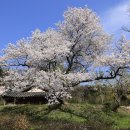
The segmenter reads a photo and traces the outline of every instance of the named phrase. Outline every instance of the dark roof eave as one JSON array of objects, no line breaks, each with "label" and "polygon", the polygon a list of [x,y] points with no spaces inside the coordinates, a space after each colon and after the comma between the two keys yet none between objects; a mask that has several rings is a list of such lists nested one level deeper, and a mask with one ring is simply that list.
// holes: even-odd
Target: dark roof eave
[{"label": "dark roof eave", "polygon": [[44,92],[25,92],[19,93],[21,92],[18,93],[14,92],[10,92],[8,93],[4,93],[0,96],[5,97],[12,97],[16,98],[23,97],[45,97],[46,95],[46,93]]}]

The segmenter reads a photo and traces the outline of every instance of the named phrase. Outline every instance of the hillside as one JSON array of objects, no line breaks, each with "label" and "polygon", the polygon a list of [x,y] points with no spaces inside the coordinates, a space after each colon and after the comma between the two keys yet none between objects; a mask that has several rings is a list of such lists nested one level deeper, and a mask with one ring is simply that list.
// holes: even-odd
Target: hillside
[{"label": "hillside", "polygon": [[0,122],[0,130],[50,130],[65,130],[69,129],[74,130],[129,130],[130,128],[130,109],[124,107],[120,107],[117,113],[110,111],[105,111],[101,105],[92,105],[85,103],[67,103],[61,107],[58,108],[54,107],[50,108],[46,105],[26,105],[10,106],[12,105],[4,106],[0,105],[0,117],[1,115]]}]

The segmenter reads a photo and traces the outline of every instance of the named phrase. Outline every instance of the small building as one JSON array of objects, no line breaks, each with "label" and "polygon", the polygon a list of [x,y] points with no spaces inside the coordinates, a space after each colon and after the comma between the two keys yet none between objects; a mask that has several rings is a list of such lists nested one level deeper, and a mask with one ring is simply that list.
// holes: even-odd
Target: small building
[{"label": "small building", "polygon": [[46,92],[39,88],[33,88],[29,87],[19,92],[13,91],[7,91],[5,92],[1,95],[4,102],[4,104],[12,103],[15,104],[28,104],[26,103],[31,104],[42,104],[47,103],[47,99],[45,98],[46,94]]}]

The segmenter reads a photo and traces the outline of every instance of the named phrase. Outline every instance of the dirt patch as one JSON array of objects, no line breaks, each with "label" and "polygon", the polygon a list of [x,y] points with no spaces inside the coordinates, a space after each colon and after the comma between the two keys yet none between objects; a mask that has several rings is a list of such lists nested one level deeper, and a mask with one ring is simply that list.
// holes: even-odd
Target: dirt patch
[{"label": "dirt patch", "polygon": [[130,106],[121,106],[118,110],[119,113],[128,114],[126,115],[130,114]]}]

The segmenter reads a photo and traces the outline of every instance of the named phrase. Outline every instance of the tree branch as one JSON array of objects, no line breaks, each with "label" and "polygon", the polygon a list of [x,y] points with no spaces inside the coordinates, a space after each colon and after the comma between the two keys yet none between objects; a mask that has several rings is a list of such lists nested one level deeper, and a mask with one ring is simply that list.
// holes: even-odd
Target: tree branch
[{"label": "tree branch", "polygon": [[116,69],[112,75],[112,73],[108,76],[104,76],[102,75],[98,76],[94,79],[88,79],[80,81],[77,83],[72,84],[72,86],[75,86],[81,83],[88,82],[90,82],[98,80],[104,80],[108,79],[106,80],[117,78],[115,77],[120,76],[119,72],[121,72],[119,71],[126,68],[127,69],[130,67],[119,67],[118,69],[117,67],[117,71]]}]

